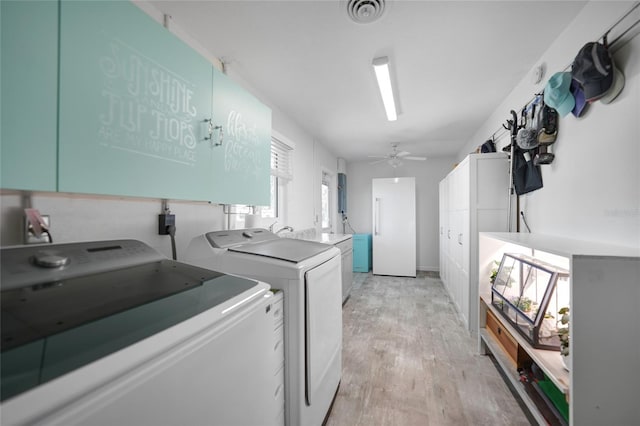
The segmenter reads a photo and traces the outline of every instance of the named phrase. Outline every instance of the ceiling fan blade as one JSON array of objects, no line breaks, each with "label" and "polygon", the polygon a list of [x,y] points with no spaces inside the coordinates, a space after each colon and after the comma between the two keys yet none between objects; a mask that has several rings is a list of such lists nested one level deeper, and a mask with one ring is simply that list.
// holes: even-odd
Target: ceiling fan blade
[{"label": "ceiling fan blade", "polygon": [[402,151],[396,154],[398,155],[396,156],[400,157],[404,157],[410,154],[411,153],[406,151]]},{"label": "ceiling fan blade", "polygon": [[380,160],[375,161],[368,163],[371,165],[373,165],[381,163],[385,161],[387,161],[386,157]]},{"label": "ceiling fan blade", "polygon": [[408,157],[403,157],[403,159],[412,160],[424,161],[428,158],[425,157],[413,156],[406,156]]},{"label": "ceiling fan blade", "polygon": [[370,155],[369,154],[368,158],[378,158],[385,159],[389,157],[387,156],[371,155]]}]

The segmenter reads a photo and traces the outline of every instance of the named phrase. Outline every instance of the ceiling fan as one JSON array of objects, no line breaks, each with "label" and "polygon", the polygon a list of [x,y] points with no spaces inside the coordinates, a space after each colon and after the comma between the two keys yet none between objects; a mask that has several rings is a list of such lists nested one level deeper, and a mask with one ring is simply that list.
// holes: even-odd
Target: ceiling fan
[{"label": "ceiling fan", "polygon": [[391,166],[395,168],[403,164],[402,160],[411,160],[424,161],[428,158],[420,156],[410,156],[410,152],[398,150],[398,143],[391,143],[392,149],[391,153],[385,156],[367,156],[370,158],[377,158],[381,159],[370,163],[371,164],[377,164],[385,161]]}]

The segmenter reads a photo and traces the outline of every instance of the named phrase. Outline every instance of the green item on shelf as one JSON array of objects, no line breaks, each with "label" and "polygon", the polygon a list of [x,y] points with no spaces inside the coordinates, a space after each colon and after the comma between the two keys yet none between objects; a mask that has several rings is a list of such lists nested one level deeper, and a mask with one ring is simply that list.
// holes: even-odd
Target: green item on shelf
[{"label": "green item on shelf", "polygon": [[541,380],[537,382],[537,384],[552,402],[566,421],[569,422],[569,406],[566,400],[566,396],[549,380]]}]

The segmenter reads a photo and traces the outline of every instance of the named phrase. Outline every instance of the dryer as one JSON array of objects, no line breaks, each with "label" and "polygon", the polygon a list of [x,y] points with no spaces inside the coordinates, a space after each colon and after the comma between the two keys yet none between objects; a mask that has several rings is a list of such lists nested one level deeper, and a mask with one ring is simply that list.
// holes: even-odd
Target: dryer
[{"label": "dryer", "polygon": [[195,265],[266,282],[273,288],[284,292],[285,393],[285,424],[292,426],[318,426],[322,424],[329,411],[341,379],[342,323],[341,257],[340,250],[333,246],[310,241],[282,238],[265,229],[255,228],[211,232],[194,238],[186,250],[185,262]]},{"label": "dryer", "polygon": [[131,240],[110,241],[3,248],[1,252],[2,357],[0,422],[4,425],[38,424],[143,425],[283,425],[284,377],[272,374],[284,362],[275,331],[282,320],[281,294],[273,294],[267,284],[169,260],[142,242]]}]

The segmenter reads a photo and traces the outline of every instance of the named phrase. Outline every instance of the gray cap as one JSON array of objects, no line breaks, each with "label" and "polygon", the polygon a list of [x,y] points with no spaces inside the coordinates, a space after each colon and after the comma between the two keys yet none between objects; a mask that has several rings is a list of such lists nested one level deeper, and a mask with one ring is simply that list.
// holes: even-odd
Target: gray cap
[{"label": "gray cap", "polygon": [[522,149],[529,150],[537,147],[539,144],[537,136],[537,132],[535,129],[527,128],[523,128],[518,131],[516,138],[517,145]]}]

